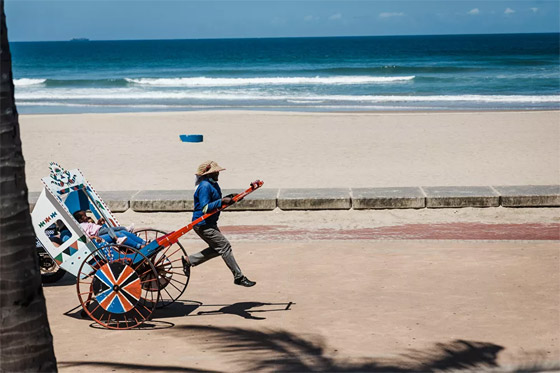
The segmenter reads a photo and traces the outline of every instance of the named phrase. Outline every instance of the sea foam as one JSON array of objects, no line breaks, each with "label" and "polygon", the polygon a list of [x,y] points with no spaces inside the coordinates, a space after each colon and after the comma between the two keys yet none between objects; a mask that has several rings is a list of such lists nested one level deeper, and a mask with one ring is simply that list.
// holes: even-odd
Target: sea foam
[{"label": "sea foam", "polygon": [[17,86],[26,86],[37,85],[42,84],[46,82],[46,79],[34,79],[26,78],[22,78],[20,79],[14,79],[14,85]]},{"label": "sea foam", "polygon": [[181,78],[137,78],[139,79],[125,78],[130,83],[141,85],[158,86],[183,87],[224,87],[239,86],[262,85],[312,85],[314,84],[337,85],[388,83],[414,80],[415,76],[399,76],[389,77],[367,76],[349,76],[321,77],[317,76],[315,77],[263,77],[241,78],[213,78],[203,77]]},{"label": "sea foam", "polygon": [[168,91],[143,91],[130,88],[120,89],[74,89],[42,90],[25,92],[21,91],[15,93],[18,100],[148,100],[207,100],[240,101],[286,101],[302,103],[312,101],[347,102],[381,103],[392,102],[470,102],[493,103],[560,103],[560,95],[405,95],[324,95],[302,94],[277,94],[236,91],[229,92],[219,91],[195,92],[178,90]]}]

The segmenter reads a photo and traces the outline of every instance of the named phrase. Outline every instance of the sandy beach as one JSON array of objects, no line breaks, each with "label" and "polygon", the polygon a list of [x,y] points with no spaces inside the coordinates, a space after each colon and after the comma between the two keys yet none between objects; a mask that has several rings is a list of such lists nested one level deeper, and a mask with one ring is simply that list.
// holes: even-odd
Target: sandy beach
[{"label": "sandy beach", "polygon": [[[53,115],[20,115],[20,121],[28,187],[30,191],[40,191],[40,178],[48,175],[48,163],[54,160],[67,169],[80,168],[97,190],[135,190],[140,189],[163,190],[192,189],[196,167],[203,161],[211,158],[227,169],[221,176],[221,185],[226,188],[242,188],[255,179],[262,179],[270,188],[302,188],[479,185],[543,185],[560,183],[560,111],[528,112],[331,113],[252,112],[248,111],[187,112]],[[203,134],[203,143],[182,143],[178,136],[182,134]]]}]

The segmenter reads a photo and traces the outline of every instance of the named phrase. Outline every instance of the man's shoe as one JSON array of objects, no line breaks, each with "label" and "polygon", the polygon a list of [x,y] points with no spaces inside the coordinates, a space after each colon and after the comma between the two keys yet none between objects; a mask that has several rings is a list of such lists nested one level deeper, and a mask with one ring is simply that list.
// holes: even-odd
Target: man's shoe
[{"label": "man's shoe", "polygon": [[234,280],[234,284],[246,287],[251,287],[257,284],[256,283],[256,282],[250,280],[246,277],[244,276],[240,278]]},{"label": "man's shoe", "polygon": [[191,267],[191,265],[188,259],[188,258],[182,257],[181,258],[183,266],[183,270],[184,274],[188,277],[190,277]]}]

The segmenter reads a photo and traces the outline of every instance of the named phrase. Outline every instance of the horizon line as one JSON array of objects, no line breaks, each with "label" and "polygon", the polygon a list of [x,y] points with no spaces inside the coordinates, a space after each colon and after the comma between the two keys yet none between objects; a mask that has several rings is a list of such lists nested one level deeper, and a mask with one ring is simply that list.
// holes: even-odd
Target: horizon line
[{"label": "horizon line", "polygon": [[486,33],[462,33],[440,34],[405,34],[383,35],[353,35],[343,36],[339,35],[325,36],[274,36],[252,37],[221,37],[199,38],[164,38],[142,39],[92,39],[85,37],[78,37],[70,39],[56,40],[20,40],[10,41],[10,43],[21,43],[44,42],[79,42],[128,41],[167,41],[190,40],[243,40],[266,39],[280,39],[317,38],[356,38],[379,37],[392,37],[415,36],[419,37],[424,36],[465,36],[488,35],[520,35],[543,34],[560,34],[560,31],[551,31],[549,32],[508,32]]}]

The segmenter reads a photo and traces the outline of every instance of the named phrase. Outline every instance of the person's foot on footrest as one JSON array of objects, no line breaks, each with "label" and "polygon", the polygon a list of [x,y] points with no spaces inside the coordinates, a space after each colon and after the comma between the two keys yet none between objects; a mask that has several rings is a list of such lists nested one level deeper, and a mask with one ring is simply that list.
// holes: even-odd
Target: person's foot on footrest
[{"label": "person's foot on footrest", "polygon": [[188,277],[190,277],[191,265],[189,260],[188,257],[181,257],[182,262],[183,266],[183,270],[184,274]]},{"label": "person's foot on footrest", "polygon": [[250,280],[246,277],[244,276],[240,278],[234,280],[234,284],[246,287],[251,287],[257,284],[256,283],[256,282]]}]

